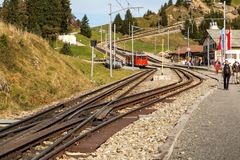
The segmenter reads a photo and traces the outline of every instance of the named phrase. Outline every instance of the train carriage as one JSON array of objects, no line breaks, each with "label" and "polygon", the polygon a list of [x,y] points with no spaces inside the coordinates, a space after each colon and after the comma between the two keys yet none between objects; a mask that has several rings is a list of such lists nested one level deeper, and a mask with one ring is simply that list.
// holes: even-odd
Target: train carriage
[{"label": "train carriage", "polygon": [[[148,55],[147,55],[143,53],[139,52],[136,53],[135,51],[134,56],[134,66],[137,67],[144,67],[148,65]],[[126,56],[126,64],[132,66],[132,53],[127,53]]]}]

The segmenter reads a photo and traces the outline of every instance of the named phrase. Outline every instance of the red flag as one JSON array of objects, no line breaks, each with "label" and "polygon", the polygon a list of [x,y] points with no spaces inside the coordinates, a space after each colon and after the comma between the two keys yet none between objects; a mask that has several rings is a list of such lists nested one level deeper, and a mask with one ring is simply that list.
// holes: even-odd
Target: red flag
[{"label": "red flag", "polygon": [[220,34],[219,42],[218,49],[218,50],[222,50],[222,35]]},{"label": "red flag", "polygon": [[230,50],[231,48],[231,43],[232,37],[231,28],[230,28],[227,33],[227,50]]}]

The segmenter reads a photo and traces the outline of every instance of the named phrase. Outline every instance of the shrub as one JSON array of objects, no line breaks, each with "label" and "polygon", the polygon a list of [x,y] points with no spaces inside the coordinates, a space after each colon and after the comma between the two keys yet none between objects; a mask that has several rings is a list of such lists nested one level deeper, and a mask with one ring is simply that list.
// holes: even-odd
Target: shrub
[{"label": "shrub", "polygon": [[15,51],[14,53],[9,45],[10,45],[8,38],[5,34],[4,34],[0,36],[0,63],[4,64],[8,69],[13,69],[15,65]]},{"label": "shrub", "polygon": [[70,49],[70,44],[66,43],[64,43],[63,47],[60,52],[63,54],[68,55],[72,55],[71,48]]}]

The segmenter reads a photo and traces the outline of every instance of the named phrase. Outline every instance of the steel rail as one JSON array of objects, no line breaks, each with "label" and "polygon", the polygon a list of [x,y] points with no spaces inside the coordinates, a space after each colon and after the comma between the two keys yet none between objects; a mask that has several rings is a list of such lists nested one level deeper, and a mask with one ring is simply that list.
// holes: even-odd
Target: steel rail
[{"label": "steel rail", "polygon": [[[200,82],[191,86],[189,86],[181,90],[176,91],[172,91],[174,92],[170,94],[160,98],[156,98],[147,102],[139,107],[128,112],[117,116],[101,124],[96,127],[91,129],[89,132],[85,133],[73,138],[73,139],[60,146],[57,149],[56,147],[58,146],[51,147],[51,148],[46,150],[37,156],[32,159],[33,160],[46,160],[53,157],[54,156],[63,150],[80,140],[88,135],[93,132],[96,131],[101,128],[104,127],[109,124],[129,114],[137,111],[150,106],[167,98],[169,98],[181,93],[196,86],[201,84],[203,80],[197,76],[196,75],[194,75],[200,79]],[[189,79],[193,80],[191,77]]]}]

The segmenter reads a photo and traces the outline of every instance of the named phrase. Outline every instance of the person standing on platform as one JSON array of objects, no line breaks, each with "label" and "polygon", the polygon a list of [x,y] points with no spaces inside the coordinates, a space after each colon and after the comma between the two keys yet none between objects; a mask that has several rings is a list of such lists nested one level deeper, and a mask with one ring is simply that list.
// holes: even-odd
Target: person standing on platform
[{"label": "person standing on platform", "polygon": [[216,74],[220,73],[219,72],[220,67],[221,69],[221,63],[218,58],[214,63],[214,66],[216,70]]},{"label": "person standing on platform", "polygon": [[234,82],[235,84],[239,84],[240,82],[240,66],[238,61],[236,60],[233,65],[232,68],[234,76]]},{"label": "person standing on platform", "polygon": [[229,82],[231,75],[231,68],[229,64],[228,60],[225,60],[225,64],[224,65],[222,75],[223,73],[224,85],[224,89],[227,90],[229,89]]}]

